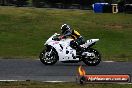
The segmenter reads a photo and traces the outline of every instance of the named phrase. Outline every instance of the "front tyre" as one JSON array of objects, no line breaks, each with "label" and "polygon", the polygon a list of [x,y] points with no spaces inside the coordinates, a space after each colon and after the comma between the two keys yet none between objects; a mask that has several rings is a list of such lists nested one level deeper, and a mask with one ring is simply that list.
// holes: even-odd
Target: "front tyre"
[{"label": "front tyre", "polygon": [[84,58],[83,57],[83,61],[86,65],[91,66],[95,66],[99,64],[101,60],[101,54],[95,49],[89,48],[91,49],[86,50],[90,53],[93,53],[94,55],[95,56],[91,56]]},{"label": "front tyre", "polygon": [[39,57],[41,62],[46,65],[52,65],[56,63],[58,59],[58,55],[56,51],[53,47],[49,46],[45,49],[47,50],[43,50],[40,54]]}]

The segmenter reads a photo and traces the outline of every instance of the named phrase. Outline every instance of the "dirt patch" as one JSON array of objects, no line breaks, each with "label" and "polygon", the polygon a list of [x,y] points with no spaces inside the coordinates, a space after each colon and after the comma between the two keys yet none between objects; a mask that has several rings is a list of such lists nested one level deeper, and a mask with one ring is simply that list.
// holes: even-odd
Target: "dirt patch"
[{"label": "dirt patch", "polygon": [[118,30],[122,30],[124,26],[123,25],[115,24],[108,24],[110,25],[106,24],[108,25],[104,25],[105,28]]}]

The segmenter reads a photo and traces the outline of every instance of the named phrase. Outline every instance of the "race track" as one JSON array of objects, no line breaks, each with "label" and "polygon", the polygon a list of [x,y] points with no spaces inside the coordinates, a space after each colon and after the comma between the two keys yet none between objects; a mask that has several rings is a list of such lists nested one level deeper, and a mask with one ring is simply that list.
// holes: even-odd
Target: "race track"
[{"label": "race track", "polygon": [[90,67],[92,66],[86,66],[85,64],[81,63],[63,63],[59,62],[52,66],[46,66],[42,64],[39,60],[32,60],[18,59],[20,60],[14,59],[0,59],[0,80],[21,80],[19,81],[23,80],[44,81],[60,81],[71,82],[75,82],[76,80],[76,76],[78,72],[78,68],[81,64],[85,70],[87,74],[128,74],[132,75],[132,62],[103,62],[96,66]]}]

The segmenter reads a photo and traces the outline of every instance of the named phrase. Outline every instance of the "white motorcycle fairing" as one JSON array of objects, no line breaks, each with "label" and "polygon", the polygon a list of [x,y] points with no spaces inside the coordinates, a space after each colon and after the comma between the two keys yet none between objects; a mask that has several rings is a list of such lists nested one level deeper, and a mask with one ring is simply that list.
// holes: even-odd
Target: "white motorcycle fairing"
[{"label": "white motorcycle fairing", "polygon": [[93,39],[87,40],[85,44],[84,44],[80,46],[84,49],[83,53],[80,54],[79,52],[76,52],[76,50],[71,48],[70,46],[70,42],[74,39],[67,38],[67,39],[58,40],[60,39],[56,38],[58,34],[56,33],[50,37],[45,43],[45,44],[43,45],[47,47],[43,49],[40,53],[39,57],[41,62],[46,65],[51,65],[55,64],[58,60],[61,62],[68,63],[72,63],[70,62],[74,63],[82,61],[87,65],[90,66],[95,66],[99,64],[101,60],[101,55],[97,50],[92,48],[91,46],[92,46],[100,39]]},{"label": "white motorcycle fairing", "polygon": [[79,61],[79,58],[76,58],[76,50],[71,48],[70,45],[70,41],[73,39],[63,39],[59,41],[55,41],[49,42],[48,46],[49,45],[55,48],[55,49],[58,53],[59,59],[59,61]]},{"label": "white motorcycle fairing", "polygon": [[100,40],[98,39],[89,39],[91,40],[87,40],[85,44],[79,46],[86,48],[89,47],[94,44],[98,41]]},{"label": "white motorcycle fairing", "polygon": [[[59,40],[61,41],[56,41],[52,40],[53,38],[54,37],[58,35],[61,35],[56,33],[50,37],[46,42],[44,45],[48,45],[54,47],[54,48],[57,52],[58,53],[59,61],[79,61],[80,59],[76,57],[77,55],[76,54],[76,50],[71,48],[70,45],[70,41],[74,39],[68,39],[70,38]],[[81,45],[81,47],[86,48],[98,41],[100,40],[98,39],[89,39],[91,40],[87,40],[87,42],[85,44]],[[93,53],[87,52],[82,52],[85,53],[88,55],[86,56],[94,56]]]}]

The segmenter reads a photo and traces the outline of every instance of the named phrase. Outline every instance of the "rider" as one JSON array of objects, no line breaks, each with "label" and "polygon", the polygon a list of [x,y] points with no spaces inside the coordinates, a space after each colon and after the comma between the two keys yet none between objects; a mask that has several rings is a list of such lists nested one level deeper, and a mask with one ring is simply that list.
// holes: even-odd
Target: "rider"
[{"label": "rider", "polygon": [[73,39],[70,43],[70,46],[75,49],[77,50],[78,53],[79,51],[80,56],[82,54],[84,50],[83,49],[80,45],[84,44],[85,42],[83,38],[76,30],[72,30],[69,25],[65,24],[64,23],[61,27],[61,30],[62,36],[59,37],[59,39],[68,38],[69,37]]}]

